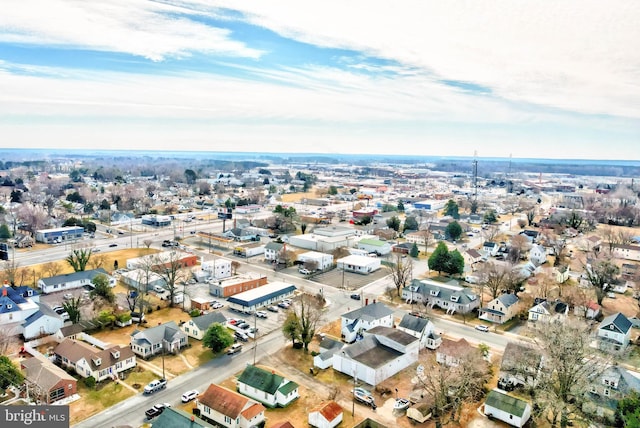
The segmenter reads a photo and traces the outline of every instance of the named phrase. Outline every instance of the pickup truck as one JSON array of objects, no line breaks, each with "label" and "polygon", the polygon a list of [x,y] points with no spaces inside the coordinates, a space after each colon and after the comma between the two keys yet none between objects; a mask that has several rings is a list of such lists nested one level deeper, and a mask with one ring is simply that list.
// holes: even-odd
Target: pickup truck
[{"label": "pickup truck", "polygon": [[165,409],[166,408],[171,407],[170,404],[166,403],[158,403],[149,409],[145,411],[145,414],[148,420],[152,419],[157,416],[161,414]]},{"label": "pickup truck", "polygon": [[151,394],[162,389],[166,388],[167,383],[167,379],[159,379],[151,382],[147,385],[144,388],[144,394]]}]

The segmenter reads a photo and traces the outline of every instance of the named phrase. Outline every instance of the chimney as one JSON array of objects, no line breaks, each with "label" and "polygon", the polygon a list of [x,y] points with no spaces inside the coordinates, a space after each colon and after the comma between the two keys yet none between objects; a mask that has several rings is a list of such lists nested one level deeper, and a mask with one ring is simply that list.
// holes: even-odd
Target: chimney
[{"label": "chimney", "polygon": [[373,299],[373,304],[375,304],[376,303],[376,299]]},{"label": "chimney", "polygon": [[7,288],[5,285],[2,289],[2,296],[5,297],[7,296]]},{"label": "chimney", "polygon": [[368,304],[368,298],[365,298],[365,306],[369,305]]}]

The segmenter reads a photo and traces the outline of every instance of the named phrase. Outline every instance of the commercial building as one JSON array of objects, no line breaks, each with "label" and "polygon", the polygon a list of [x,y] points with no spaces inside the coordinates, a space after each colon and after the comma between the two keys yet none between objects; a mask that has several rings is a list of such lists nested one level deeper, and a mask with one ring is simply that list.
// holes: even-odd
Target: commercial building
[{"label": "commercial building", "polygon": [[37,242],[45,243],[49,244],[60,243],[68,241],[74,241],[82,238],[84,231],[84,227],[73,226],[65,227],[37,230],[35,235]]},{"label": "commercial building", "polygon": [[296,289],[294,285],[282,282],[273,282],[263,286],[234,295],[227,300],[231,309],[244,312],[254,311],[261,307],[267,306],[271,305],[280,300],[292,296]]}]

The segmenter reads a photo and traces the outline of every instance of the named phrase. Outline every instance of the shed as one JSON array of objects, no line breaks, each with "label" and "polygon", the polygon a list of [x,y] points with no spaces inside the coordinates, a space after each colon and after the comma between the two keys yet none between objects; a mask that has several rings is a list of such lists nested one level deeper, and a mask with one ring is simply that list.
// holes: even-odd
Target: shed
[{"label": "shed", "polygon": [[484,406],[484,411],[485,415],[495,418],[515,427],[520,427],[524,426],[530,417],[531,413],[531,405],[527,402],[518,398],[509,395],[505,392],[498,389],[493,389],[487,396]]},{"label": "shed", "polygon": [[319,428],[332,428],[340,424],[343,419],[343,410],[339,404],[334,401],[330,401],[321,404],[317,407],[311,410],[308,416],[309,425]]}]

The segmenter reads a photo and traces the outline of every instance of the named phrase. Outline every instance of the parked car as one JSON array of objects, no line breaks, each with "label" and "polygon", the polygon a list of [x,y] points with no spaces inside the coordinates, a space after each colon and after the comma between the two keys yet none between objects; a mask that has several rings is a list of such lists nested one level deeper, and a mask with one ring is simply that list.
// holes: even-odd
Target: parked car
[{"label": "parked car", "polygon": [[239,340],[244,342],[248,342],[249,337],[245,334],[237,331],[234,333],[234,337]]},{"label": "parked car", "polygon": [[145,386],[143,390],[144,394],[151,394],[162,389],[166,388],[167,383],[167,379],[158,379],[151,382],[147,385]]},{"label": "parked car", "polygon": [[145,411],[145,414],[148,420],[152,419],[160,414],[167,408],[172,406],[168,403],[158,403],[149,409]]},{"label": "parked car", "polygon": [[63,299],[66,300],[70,300],[74,298],[74,295],[71,293],[66,293],[65,295],[64,293]]},{"label": "parked car", "polygon": [[279,302],[277,306],[284,309],[288,309],[290,306],[290,304],[283,302]]},{"label": "parked car", "polygon": [[279,311],[277,306],[270,306],[266,308],[268,309],[267,310],[271,312],[279,312]]},{"label": "parked car", "polygon": [[311,271],[305,268],[301,268],[300,270],[299,268],[299,273],[305,275],[311,274]]},{"label": "parked car", "polygon": [[475,328],[476,330],[484,332],[489,332],[489,327],[488,327],[485,325],[476,325]]},{"label": "parked car", "polygon": [[163,293],[165,292],[165,288],[159,285],[154,285],[153,288],[154,291],[158,293]]},{"label": "parked car", "polygon": [[186,403],[196,398],[199,394],[200,393],[196,390],[191,390],[184,393],[181,398],[183,403]]},{"label": "parked car", "polygon": [[266,318],[268,317],[267,312],[263,311],[257,311],[255,314],[256,317],[261,318]]},{"label": "parked car", "polygon": [[237,353],[241,352],[242,348],[242,344],[236,343],[235,343],[228,349],[227,354],[228,355],[233,355]]},{"label": "parked car", "polygon": [[361,298],[360,294],[355,294],[355,293],[350,295],[350,298],[356,300],[361,300]]},{"label": "parked car", "polygon": [[238,326],[240,328],[244,330],[248,330],[251,327],[250,324],[245,322]]},{"label": "parked car", "polygon": [[144,317],[145,318],[143,313],[133,312],[131,312],[131,316],[132,322],[140,322],[144,321]]}]

